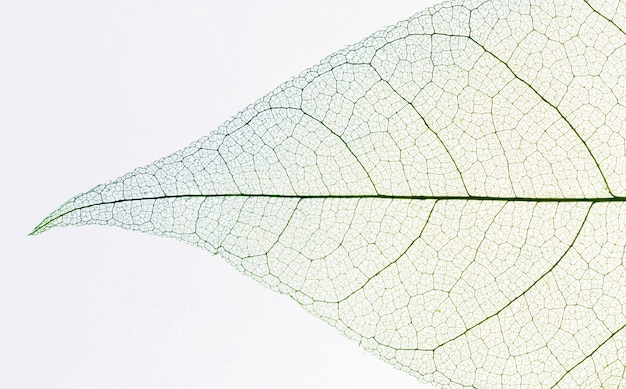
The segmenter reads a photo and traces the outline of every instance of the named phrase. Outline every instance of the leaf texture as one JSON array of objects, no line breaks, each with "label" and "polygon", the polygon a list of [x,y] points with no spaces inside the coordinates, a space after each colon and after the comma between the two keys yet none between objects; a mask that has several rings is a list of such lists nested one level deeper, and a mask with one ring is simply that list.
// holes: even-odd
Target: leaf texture
[{"label": "leaf texture", "polygon": [[257,101],[208,136],[171,155],[75,197],[45,219],[32,233],[41,233],[55,226],[101,224],[172,237],[219,254],[242,272],[277,291],[290,295],[303,307],[383,359],[429,383],[448,388],[626,387],[626,265],[626,76],[626,3],[622,1],[480,1],[448,1],[339,51]]}]

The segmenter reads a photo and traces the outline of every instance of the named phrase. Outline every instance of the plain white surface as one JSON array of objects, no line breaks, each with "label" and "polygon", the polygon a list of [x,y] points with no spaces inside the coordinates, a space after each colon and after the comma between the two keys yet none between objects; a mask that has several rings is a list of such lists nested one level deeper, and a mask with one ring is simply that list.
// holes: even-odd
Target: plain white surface
[{"label": "plain white surface", "polygon": [[3,139],[0,143],[0,167],[2,171],[2,246],[0,277],[0,301],[3,312],[0,324],[0,386],[8,388],[295,388],[421,388],[416,380],[369,355],[320,320],[313,318],[287,297],[276,294],[236,272],[224,261],[180,242],[112,228],[90,227],[56,229],[36,237],[25,236],[40,220],[68,198],[188,145],[293,75],[317,63],[321,58],[382,28],[421,10],[434,1],[350,1],[262,1],[233,3],[210,1],[60,2],[26,1],[0,5],[0,123]]}]

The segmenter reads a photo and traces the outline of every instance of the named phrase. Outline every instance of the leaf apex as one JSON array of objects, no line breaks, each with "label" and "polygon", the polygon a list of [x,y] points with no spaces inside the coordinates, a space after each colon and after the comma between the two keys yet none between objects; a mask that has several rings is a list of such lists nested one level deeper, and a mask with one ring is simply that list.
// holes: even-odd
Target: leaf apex
[{"label": "leaf apex", "polygon": [[32,236],[41,234],[55,227],[60,226],[64,226],[68,224],[64,220],[64,216],[74,211],[74,209],[72,199],[63,204],[55,210],[46,216],[40,223],[35,226],[28,236]]},{"label": "leaf apex", "polygon": [[53,216],[56,212],[56,211],[51,214],[42,220],[28,235],[29,236],[39,235],[39,234],[43,233],[48,230],[55,226],[50,224],[55,218]]}]

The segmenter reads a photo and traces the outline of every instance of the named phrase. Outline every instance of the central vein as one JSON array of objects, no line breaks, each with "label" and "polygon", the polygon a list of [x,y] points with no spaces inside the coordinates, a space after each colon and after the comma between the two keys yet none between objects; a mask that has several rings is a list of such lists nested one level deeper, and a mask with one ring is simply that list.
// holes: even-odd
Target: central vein
[{"label": "central vein", "polygon": [[565,197],[561,198],[555,197],[510,197],[459,195],[401,195],[369,194],[351,195],[347,194],[309,195],[287,194],[273,194],[253,193],[247,194],[231,193],[221,194],[217,193],[215,194],[199,194],[167,195],[136,198],[122,199],[90,205],[102,205],[122,202],[133,201],[187,198],[207,198],[230,197],[240,197],[251,198],[255,197],[295,199],[369,199],[426,200],[437,200],[441,201],[450,200],[481,201],[535,202],[581,202],[590,203],[613,202],[622,202],[626,201],[626,197],[619,196],[601,197]]}]

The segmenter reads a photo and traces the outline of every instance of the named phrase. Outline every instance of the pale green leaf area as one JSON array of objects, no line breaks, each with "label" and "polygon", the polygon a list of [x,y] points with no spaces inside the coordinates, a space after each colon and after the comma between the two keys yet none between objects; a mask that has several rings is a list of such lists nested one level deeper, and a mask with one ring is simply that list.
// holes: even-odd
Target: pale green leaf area
[{"label": "pale green leaf area", "polygon": [[380,361],[321,320],[314,319],[288,296],[276,293],[240,273],[221,258],[175,240],[97,225],[68,229],[56,229],[35,238],[27,236],[35,224],[68,197],[189,144],[280,83],[337,50],[424,8],[423,2],[323,1],[310,2],[267,0],[248,2],[149,0],[126,2],[88,2],[35,0],[0,4],[0,46],[3,50],[0,77],[1,123],[0,164],[3,180],[0,202],[3,213],[0,238],[0,346],[0,388],[28,389],[37,388],[269,388],[423,388],[413,377]]},{"label": "pale green leaf area", "polygon": [[626,3],[617,1],[480,1],[446,1],[331,55],[251,105],[204,138],[175,153],[71,199],[35,227],[35,235],[56,226],[102,224],[174,238],[218,254],[243,273],[289,297],[371,353],[426,382],[442,388],[626,387],[625,371],[626,233],[626,77]]}]

